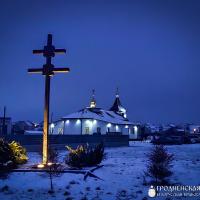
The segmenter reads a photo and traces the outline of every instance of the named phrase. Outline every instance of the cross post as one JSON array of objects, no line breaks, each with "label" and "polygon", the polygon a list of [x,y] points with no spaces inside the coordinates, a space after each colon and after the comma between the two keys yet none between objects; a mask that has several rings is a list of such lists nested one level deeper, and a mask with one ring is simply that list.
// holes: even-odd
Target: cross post
[{"label": "cross post", "polygon": [[52,57],[54,57],[56,53],[66,53],[66,49],[56,49],[52,44],[52,35],[50,34],[48,34],[47,44],[43,49],[39,50],[33,50],[33,54],[44,54],[42,55],[46,58],[46,62],[43,66],[43,68],[34,68],[28,69],[28,73],[39,73],[45,76],[45,93],[44,112],[44,118],[43,137],[43,152],[42,161],[43,165],[47,165],[48,163],[48,146],[49,146],[48,142],[49,130],[49,115],[50,95],[50,88],[51,76],[52,76],[56,73],[66,73],[70,71],[70,69],[69,68],[65,68],[57,67],[59,68],[54,68],[54,66],[51,62]]}]

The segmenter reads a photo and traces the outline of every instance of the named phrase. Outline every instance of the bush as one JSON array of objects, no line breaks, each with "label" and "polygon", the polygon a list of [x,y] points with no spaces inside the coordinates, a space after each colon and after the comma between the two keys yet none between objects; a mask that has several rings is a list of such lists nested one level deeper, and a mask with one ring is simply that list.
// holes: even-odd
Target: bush
[{"label": "bush", "polygon": [[9,167],[10,168],[14,167],[14,157],[13,152],[10,147],[8,143],[6,142],[1,138],[0,139],[0,169],[5,169]]},{"label": "bush", "polygon": [[27,163],[28,158],[26,155],[26,150],[18,143],[14,142],[14,141],[9,144],[9,143],[5,141],[1,138],[0,141],[0,170],[6,170],[11,169],[15,167],[17,167],[18,164],[24,164],[26,161]]},{"label": "bush", "polygon": [[26,153],[26,149],[23,147],[18,143],[14,141],[12,141],[9,145],[10,148],[13,153],[14,157],[14,163],[18,165],[19,164],[23,164],[27,162],[28,158]]},{"label": "bush", "polygon": [[66,164],[70,165],[70,166],[79,168],[93,166],[100,164],[103,159],[104,155],[104,146],[102,142],[94,147],[89,146],[88,144],[79,146],[75,149],[70,148],[72,147],[67,146],[69,153],[66,160]]},{"label": "bush", "polygon": [[148,162],[146,175],[147,175],[154,179],[156,183],[166,183],[166,178],[172,175],[172,172],[170,168],[172,167],[172,162],[174,158],[173,154],[169,154],[166,148],[162,145],[157,145],[153,147],[151,151],[148,155]]}]

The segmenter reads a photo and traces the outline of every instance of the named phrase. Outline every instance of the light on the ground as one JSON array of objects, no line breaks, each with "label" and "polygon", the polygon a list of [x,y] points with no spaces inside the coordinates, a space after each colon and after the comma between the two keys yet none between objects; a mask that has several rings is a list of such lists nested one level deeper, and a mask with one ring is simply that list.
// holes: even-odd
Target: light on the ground
[{"label": "light on the ground", "polygon": [[44,168],[45,165],[43,164],[38,164],[37,167],[40,168]]},{"label": "light on the ground", "polygon": [[54,163],[48,162],[47,165],[50,166]]}]

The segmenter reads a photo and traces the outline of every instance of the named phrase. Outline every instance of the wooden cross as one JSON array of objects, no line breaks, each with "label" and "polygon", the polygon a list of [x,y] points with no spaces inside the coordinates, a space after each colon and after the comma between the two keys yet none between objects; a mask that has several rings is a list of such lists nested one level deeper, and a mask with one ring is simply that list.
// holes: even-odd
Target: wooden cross
[{"label": "wooden cross", "polygon": [[28,69],[28,72],[31,73],[39,73],[45,76],[45,98],[44,115],[44,119],[43,138],[43,154],[42,161],[45,166],[48,162],[48,144],[49,126],[49,113],[50,93],[50,84],[51,76],[52,76],[56,73],[66,73],[70,71],[70,69],[68,68],[63,68],[57,67],[59,68],[54,68],[54,66],[51,62],[51,58],[55,56],[55,53],[66,53],[66,49],[55,49],[55,48],[52,44],[52,35],[50,34],[48,34],[47,45],[41,50],[33,50],[33,54],[44,54],[42,55],[46,58],[46,62],[43,66],[43,68]]}]

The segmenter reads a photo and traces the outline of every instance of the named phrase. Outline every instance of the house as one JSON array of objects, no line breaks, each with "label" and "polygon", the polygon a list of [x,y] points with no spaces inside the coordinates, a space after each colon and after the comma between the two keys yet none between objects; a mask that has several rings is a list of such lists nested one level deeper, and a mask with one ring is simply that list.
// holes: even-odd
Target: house
[{"label": "house", "polygon": [[10,117],[0,117],[0,134],[5,135],[11,134],[12,132],[12,121]]},{"label": "house", "polygon": [[198,125],[191,124],[187,125],[187,131],[191,134],[199,134],[200,132],[200,126]]},{"label": "house", "polygon": [[17,134],[24,134],[26,130],[27,131],[34,130],[36,126],[33,122],[29,121],[18,121],[14,123],[13,126],[13,132]]},{"label": "house", "polygon": [[126,109],[122,106],[118,91],[116,94],[114,102],[110,109],[106,110],[99,107],[97,107],[94,92],[93,93],[89,107],[84,108],[76,112],[70,114],[63,117],[58,121],[50,125],[50,134],[73,135],[126,135],[130,135],[132,139],[137,139],[139,136],[139,127],[135,124],[127,119]]}]

